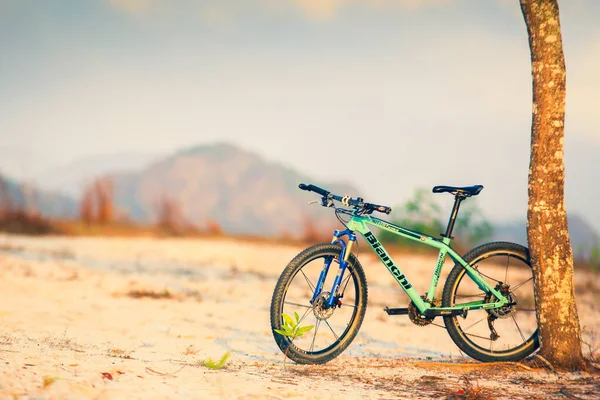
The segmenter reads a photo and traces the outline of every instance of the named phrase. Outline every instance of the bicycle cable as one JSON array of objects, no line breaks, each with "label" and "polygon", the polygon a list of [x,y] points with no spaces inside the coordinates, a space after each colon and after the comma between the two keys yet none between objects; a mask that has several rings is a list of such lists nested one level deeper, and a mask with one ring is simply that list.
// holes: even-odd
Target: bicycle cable
[{"label": "bicycle cable", "polygon": [[[344,221],[340,215],[339,211],[340,209],[339,208],[335,208],[335,215],[339,222],[347,229],[348,229],[347,224],[349,220],[348,221]],[[357,260],[358,259],[359,251],[359,246],[358,237],[355,242],[356,246],[356,252],[355,256]],[[445,325],[443,325],[433,322],[431,322],[427,325],[430,325],[438,327],[444,329],[446,329]],[[346,282],[346,286],[347,284],[349,282]],[[345,292],[345,287],[344,290]]]},{"label": "bicycle cable", "polygon": [[336,217],[345,228],[348,229],[347,225],[348,221],[345,221],[340,217],[339,213],[339,209],[337,208],[336,207],[335,212]]},{"label": "bicycle cable", "polygon": [[[347,224],[349,220],[348,221],[344,221],[339,214],[339,209],[337,208],[335,208],[335,213],[336,217],[341,224],[347,229],[348,229]],[[359,246],[358,237],[356,241],[355,240],[356,248],[356,252],[355,256],[358,260],[359,250]]]}]

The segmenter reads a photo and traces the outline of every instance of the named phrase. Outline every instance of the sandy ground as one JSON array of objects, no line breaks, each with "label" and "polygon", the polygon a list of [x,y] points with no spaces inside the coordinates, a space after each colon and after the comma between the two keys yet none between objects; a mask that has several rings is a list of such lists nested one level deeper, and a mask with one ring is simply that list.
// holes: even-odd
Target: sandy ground
[{"label": "sandy ground", "polygon": [[[482,364],[462,356],[443,328],[431,325],[424,327],[414,326],[406,316],[387,316],[383,307],[406,307],[407,299],[384,268],[363,248],[360,256],[369,284],[369,306],[360,333],[348,349],[339,357],[324,366],[283,365],[283,357],[270,334],[269,305],[275,282],[288,261],[302,249],[298,247],[236,241],[230,239],[74,238],[57,237],[35,238],[1,235],[0,240],[0,399],[108,399],[127,398],[194,399],[211,398],[268,399],[293,398],[344,399],[448,398],[600,398],[600,377],[586,373],[555,373],[546,369],[517,364]],[[594,350],[600,347],[600,283],[595,275],[576,273],[578,309],[586,340]],[[436,257],[401,255],[394,257],[416,288],[425,291]],[[231,353],[223,369],[213,370],[201,364],[208,359],[218,360],[227,352]],[[169,296],[161,298],[131,296],[144,291]]]}]

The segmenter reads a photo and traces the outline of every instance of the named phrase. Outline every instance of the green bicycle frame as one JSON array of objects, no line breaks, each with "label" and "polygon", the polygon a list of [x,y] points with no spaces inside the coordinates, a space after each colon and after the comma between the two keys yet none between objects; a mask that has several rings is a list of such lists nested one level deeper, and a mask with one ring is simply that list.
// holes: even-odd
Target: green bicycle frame
[{"label": "green bicycle frame", "polygon": [[[500,308],[510,301],[505,296],[489,284],[479,273],[476,269],[472,267],[457,253],[450,246],[451,238],[445,237],[437,239],[421,233],[407,229],[371,216],[352,215],[346,226],[348,231],[341,232],[341,237],[345,234],[350,234],[355,231],[360,233],[385,266],[412,301],[422,315],[432,314],[437,315],[454,315],[471,310]],[[488,294],[491,294],[498,300],[494,302],[476,301],[458,304],[451,307],[433,307],[427,302],[423,300],[379,241],[371,231],[367,225],[373,225],[399,236],[439,249],[439,254],[436,267],[426,297],[430,302],[434,297],[446,256],[450,256],[453,260],[464,267],[468,275],[478,286],[481,290]],[[338,241],[337,236],[332,242]]]}]

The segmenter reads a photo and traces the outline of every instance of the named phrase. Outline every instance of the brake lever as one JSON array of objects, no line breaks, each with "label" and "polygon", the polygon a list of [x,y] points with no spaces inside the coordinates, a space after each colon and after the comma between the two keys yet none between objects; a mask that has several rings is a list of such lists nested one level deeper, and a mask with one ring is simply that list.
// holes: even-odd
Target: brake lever
[{"label": "brake lever", "polygon": [[321,205],[325,207],[334,207],[334,202],[332,198],[328,196],[323,196],[321,199]]}]

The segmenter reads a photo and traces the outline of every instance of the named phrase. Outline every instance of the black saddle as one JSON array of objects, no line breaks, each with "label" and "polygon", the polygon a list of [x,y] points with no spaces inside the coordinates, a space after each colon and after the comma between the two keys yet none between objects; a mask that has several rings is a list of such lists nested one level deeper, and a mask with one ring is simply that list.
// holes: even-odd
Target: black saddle
[{"label": "black saddle", "polygon": [[472,186],[459,187],[447,186],[437,186],[433,187],[433,193],[441,193],[448,192],[456,195],[460,195],[468,197],[470,196],[474,196],[480,193],[483,188],[483,185],[476,185]]}]

